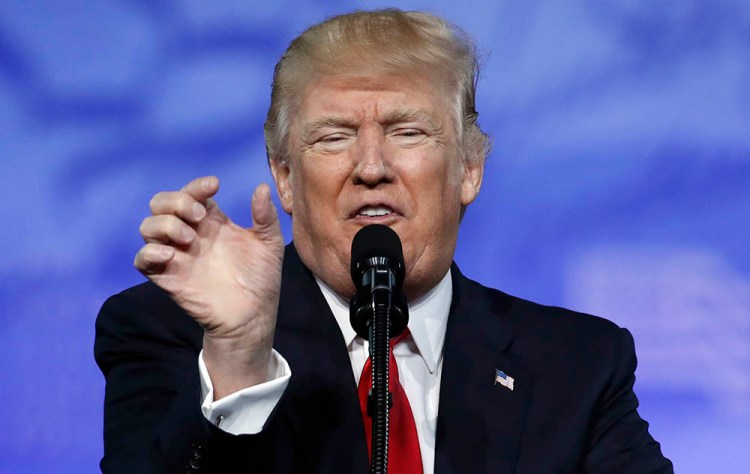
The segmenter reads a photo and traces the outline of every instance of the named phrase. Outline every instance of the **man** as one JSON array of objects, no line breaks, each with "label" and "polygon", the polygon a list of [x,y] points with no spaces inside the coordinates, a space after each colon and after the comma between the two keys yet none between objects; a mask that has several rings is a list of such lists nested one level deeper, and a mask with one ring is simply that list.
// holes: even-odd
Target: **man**
[{"label": "man", "polygon": [[368,472],[368,451],[357,387],[367,356],[366,343],[349,326],[346,300],[355,291],[349,272],[351,238],[365,224],[385,224],[397,232],[403,243],[406,272],[404,287],[411,313],[408,335],[394,347],[400,381],[411,408],[414,445],[409,472],[441,473],[578,472],[672,472],[638,413],[633,389],[635,358],[630,334],[605,320],[521,300],[468,281],[452,263],[460,220],[480,189],[488,140],[478,126],[474,100],[477,65],[472,43],[458,30],[429,14],[389,10],[343,15],[314,26],[293,41],[275,69],[271,104],[265,129],[269,162],[283,210],[292,217],[293,243],[285,248],[268,186],[260,185],[252,197],[253,228],[244,229],[231,222],[212,199],[220,185],[215,177],[196,179],[178,192],[159,193],[151,200],[151,214],[139,229],[146,243],[135,258],[135,266],[152,281],[108,299],[97,321],[96,358],[106,378],[104,472]]}]

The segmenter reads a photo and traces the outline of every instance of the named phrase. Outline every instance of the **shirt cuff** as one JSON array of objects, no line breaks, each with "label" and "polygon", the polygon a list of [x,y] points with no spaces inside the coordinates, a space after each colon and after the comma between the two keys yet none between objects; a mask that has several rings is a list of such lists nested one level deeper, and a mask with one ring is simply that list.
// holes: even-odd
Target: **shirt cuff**
[{"label": "shirt cuff", "polygon": [[260,432],[286,389],[291,375],[291,370],[286,360],[277,352],[273,349],[268,371],[268,381],[236,392],[223,398],[218,401],[214,401],[214,395],[213,386],[203,358],[203,351],[200,352],[198,362],[201,382],[202,402],[201,410],[206,419],[222,430],[234,435],[247,434],[256,434]]}]

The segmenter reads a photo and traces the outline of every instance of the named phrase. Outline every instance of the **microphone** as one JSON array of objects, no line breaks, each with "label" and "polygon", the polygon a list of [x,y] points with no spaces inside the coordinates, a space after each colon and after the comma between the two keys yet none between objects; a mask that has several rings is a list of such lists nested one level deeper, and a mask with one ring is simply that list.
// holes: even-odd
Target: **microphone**
[{"label": "microphone", "polygon": [[390,321],[389,337],[396,337],[406,328],[408,321],[408,309],[402,287],[405,275],[405,269],[401,241],[395,231],[385,225],[373,224],[364,227],[358,231],[352,242],[351,259],[351,274],[356,290],[350,304],[350,323],[359,336],[369,340],[372,320],[376,312],[388,312]]},{"label": "microphone", "polygon": [[371,375],[372,387],[367,398],[366,411],[371,420],[371,474],[385,474],[388,470],[389,411],[394,400],[389,390],[389,366],[390,352],[389,339],[398,335],[407,327],[408,311],[405,298],[401,290],[405,274],[402,247],[398,235],[389,227],[375,224],[364,227],[358,231],[352,242],[351,261],[351,273],[356,289],[350,304],[350,321],[357,334],[368,340],[372,369]]}]

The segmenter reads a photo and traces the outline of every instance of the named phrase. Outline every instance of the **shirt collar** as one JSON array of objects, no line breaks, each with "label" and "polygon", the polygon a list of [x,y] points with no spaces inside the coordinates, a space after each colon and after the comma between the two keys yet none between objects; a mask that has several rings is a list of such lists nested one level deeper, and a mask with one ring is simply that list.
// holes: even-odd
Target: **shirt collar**
[{"label": "shirt collar", "polygon": [[[452,280],[450,270],[434,288],[417,300],[409,304],[409,321],[408,326],[418,351],[430,373],[435,372],[441,358],[449,312],[452,299]],[[357,336],[349,321],[349,302],[339,296],[323,282],[316,277],[317,282],[338,324],[347,346],[351,346]]]}]

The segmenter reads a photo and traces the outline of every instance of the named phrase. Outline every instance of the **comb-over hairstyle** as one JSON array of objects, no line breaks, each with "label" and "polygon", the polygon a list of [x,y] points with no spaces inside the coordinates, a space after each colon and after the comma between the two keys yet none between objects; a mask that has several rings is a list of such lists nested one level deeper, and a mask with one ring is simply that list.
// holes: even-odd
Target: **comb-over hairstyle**
[{"label": "comb-over hairstyle", "polygon": [[373,11],[359,11],[330,18],[307,29],[291,43],[276,65],[273,80],[271,102],[264,129],[268,160],[286,159],[289,123],[308,85],[321,76],[341,74],[371,75],[394,73],[417,73],[442,86],[444,91],[453,91],[449,99],[454,111],[453,120],[464,159],[483,160],[489,152],[490,141],[477,122],[478,113],[475,108],[475,93],[479,70],[475,46],[467,34],[459,28],[436,16],[421,12],[407,12],[396,9],[386,9]]}]

